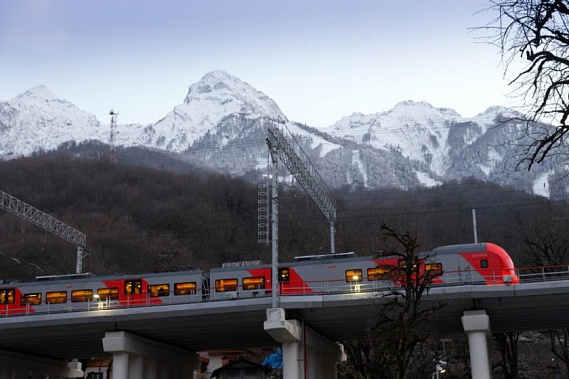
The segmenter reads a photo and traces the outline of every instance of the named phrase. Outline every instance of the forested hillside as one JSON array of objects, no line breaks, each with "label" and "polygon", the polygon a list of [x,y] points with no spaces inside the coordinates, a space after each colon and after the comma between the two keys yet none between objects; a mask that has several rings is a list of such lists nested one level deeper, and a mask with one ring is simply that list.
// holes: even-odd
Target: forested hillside
[{"label": "forested hillside", "polygon": [[[270,248],[257,243],[257,192],[255,184],[215,174],[206,175],[202,172],[182,175],[149,168],[73,158],[67,155],[49,156],[43,156],[0,162],[0,189],[50,214],[87,235],[88,253],[84,263],[85,270],[97,273],[130,273],[218,267],[222,262],[257,259],[270,262]],[[399,248],[381,234],[380,227],[383,221],[396,229],[418,235],[424,251],[445,244],[464,243],[473,241],[472,208],[477,208],[478,240],[498,243],[509,251],[518,265],[536,263],[535,256],[526,255],[526,240],[563,239],[563,230],[567,230],[569,208],[565,202],[554,202],[520,192],[476,181],[466,181],[433,188],[410,191],[391,190],[371,191],[337,190],[338,220],[336,239],[336,251],[354,251],[360,255],[374,254],[380,251],[392,251]],[[10,214],[0,212],[0,280],[29,279],[39,275],[74,273],[76,255],[74,246]],[[280,189],[279,242],[281,261],[288,260],[297,255],[320,254],[329,252],[329,230],[324,218],[300,188]]]}]

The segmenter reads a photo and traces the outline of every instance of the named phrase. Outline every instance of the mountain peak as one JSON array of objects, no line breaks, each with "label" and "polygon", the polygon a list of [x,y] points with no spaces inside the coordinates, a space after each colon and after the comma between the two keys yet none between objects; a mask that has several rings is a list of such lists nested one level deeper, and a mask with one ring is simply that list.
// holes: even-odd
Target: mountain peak
[{"label": "mountain peak", "polygon": [[185,98],[184,103],[189,105],[193,104],[198,107],[203,107],[206,103],[210,109],[213,103],[224,108],[225,115],[235,112],[245,113],[258,116],[261,115],[272,117],[279,117],[286,119],[274,101],[265,94],[257,90],[247,83],[223,70],[217,70],[206,73],[200,81],[191,85]]},{"label": "mountain peak", "polygon": [[252,92],[256,90],[248,84],[222,70],[215,70],[204,75],[200,81],[191,85],[189,89],[188,93],[184,102],[189,103],[193,98],[198,97],[202,94],[206,94],[214,92],[221,92],[222,90],[226,90],[237,93],[244,92]]},{"label": "mountain peak", "polygon": [[42,85],[38,85],[29,89],[25,92],[17,96],[18,99],[29,98],[38,98],[48,100],[52,100],[57,99],[53,94],[46,86]]},{"label": "mountain peak", "polygon": [[411,100],[406,100],[404,101],[400,101],[400,102],[396,104],[394,108],[417,106],[429,108],[434,108],[431,104],[425,101],[419,101],[419,102]]},{"label": "mountain peak", "polygon": [[223,70],[219,69],[212,71],[206,73],[202,79],[202,80],[206,79],[211,79],[219,81],[233,81],[237,79],[238,81],[238,79],[227,72]]},{"label": "mountain peak", "polygon": [[402,112],[407,115],[411,115],[416,112],[418,117],[425,117],[429,113],[434,112],[438,113],[447,117],[461,117],[458,113],[452,109],[448,108],[438,108],[425,101],[420,101],[418,102],[410,100],[405,100],[407,101],[402,101],[396,104],[394,108],[385,113],[388,114],[392,113],[396,114]]}]

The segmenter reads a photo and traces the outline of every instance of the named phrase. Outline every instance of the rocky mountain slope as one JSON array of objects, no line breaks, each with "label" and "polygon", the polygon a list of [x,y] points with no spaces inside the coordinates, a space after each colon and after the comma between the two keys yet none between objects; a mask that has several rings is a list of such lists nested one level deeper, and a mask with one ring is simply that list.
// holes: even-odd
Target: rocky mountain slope
[{"label": "rocky mountain slope", "polygon": [[[316,129],[300,123],[289,121],[272,99],[243,81],[219,70],[208,73],[198,82],[191,85],[185,99],[163,118],[155,123],[146,125],[139,124],[119,125],[117,144],[122,147],[141,147],[170,153],[178,159],[231,175],[255,177],[257,170],[267,166],[265,139],[267,123],[277,119],[283,122],[329,186],[334,187],[348,186],[369,188],[433,186],[451,180],[473,177],[556,198],[565,198],[566,187],[559,179],[564,174],[554,160],[529,172],[516,170],[516,164],[524,141],[517,138],[522,135],[524,125],[515,112],[501,107],[493,107],[474,117],[467,118],[450,109],[436,108],[425,102],[403,101],[389,111],[366,115],[355,113],[324,129]],[[92,141],[108,142],[109,125],[102,125],[94,116],[51,94],[46,87],[34,87],[11,101],[0,102],[0,158],[7,159],[55,149],[62,144],[72,142],[76,144]]]}]

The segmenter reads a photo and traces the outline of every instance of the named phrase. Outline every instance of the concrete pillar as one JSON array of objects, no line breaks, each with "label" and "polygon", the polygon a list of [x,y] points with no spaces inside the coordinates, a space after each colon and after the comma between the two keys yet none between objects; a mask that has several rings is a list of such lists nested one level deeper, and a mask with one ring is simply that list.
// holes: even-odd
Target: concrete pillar
[{"label": "concrete pillar", "polygon": [[113,375],[113,379],[129,379],[129,354],[123,351],[113,352],[112,371]]},{"label": "concrete pillar", "polygon": [[[151,368],[152,373],[148,373],[149,377],[157,372],[157,376],[161,379],[186,378],[181,370],[176,371],[171,370],[169,366],[174,365],[180,365],[180,362],[191,371],[195,370],[199,372],[201,367],[201,361],[197,354],[129,333],[120,331],[122,332],[107,332],[103,340],[103,350],[113,354],[113,360],[117,353],[127,354],[125,359],[121,354],[122,359],[126,361],[126,373],[124,377],[113,377],[113,379],[137,379],[146,378],[147,374],[145,370],[144,359],[152,359],[161,361],[157,370],[147,365],[145,366]],[[190,378],[192,375],[185,375]],[[128,363],[130,358],[131,364]]]},{"label": "concrete pillar", "polygon": [[468,336],[472,377],[474,379],[488,379],[492,378],[492,372],[490,356],[492,341],[492,337],[489,317],[484,310],[477,310],[475,311],[465,311],[462,320],[463,327]]},{"label": "concrete pillar", "polygon": [[144,361],[144,379],[158,379],[157,373],[158,363],[155,359],[149,358],[145,358]]},{"label": "concrete pillar", "polygon": [[284,379],[305,379],[305,369],[307,374],[308,378],[325,378],[330,379],[337,378],[337,374],[336,365],[338,361],[345,361],[346,357],[341,344],[331,341],[317,333],[305,325],[296,320],[285,320],[285,310],[281,308],[267,309],[267,320],[264,324],[264,329],[268,333],[278,342],[282,343],[283,351],[283,371]]},{"label": "concrete pillar", "polygon": [[290,376],[292,372],[297,373],[302,369],[302,365],[303,361],[299,355],[299,345],[297,341],[282,341],[283,361],[283,372],[287,379],[289,378],[293,379],[299,378],[298,373],[296,377]]},{"label": "concrete pillar", "polygon": [[169,379],[170,377],[170,364],[169,364],[165,362],[160,362],[158,366],[158,376],[160,379],[164,378],[165,379]]},{"label": "concrete pillar", "polygon": [[144,359],[142,356],[136,355],[130,355],[129,360],[129,379],[142,379],[144,376]]}]

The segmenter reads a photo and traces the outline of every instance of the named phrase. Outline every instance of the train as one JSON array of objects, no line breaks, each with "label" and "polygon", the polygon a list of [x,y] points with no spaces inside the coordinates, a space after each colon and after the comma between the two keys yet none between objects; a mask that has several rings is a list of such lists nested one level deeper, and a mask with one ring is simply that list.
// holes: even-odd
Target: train
[{"label": "train", "polygon": [[[0,284],[0,316],[24,315],[76,311],[83,311],[161,305],[168,305],[272,296],[272,270],[270,264],[263,264],[259,261],[227,263],[208,272],[200,269],[186,271],[132,275],[95,276],[90,274],[77,274],[39,277],[32,282]],[[278,293],[282,296],[378,291],[404,286],[406,262],[401,255],[379,255],[375,257],[359,257],[352,253],[297,256],[293,262],[278,264]],[[419,253],[414,277],[428,277],[430,286],[475,284],[480,285],[514,285],[520,282],[512,259],[504,249],[494,243],[474,243],[438,247],[428,252]]]}]

